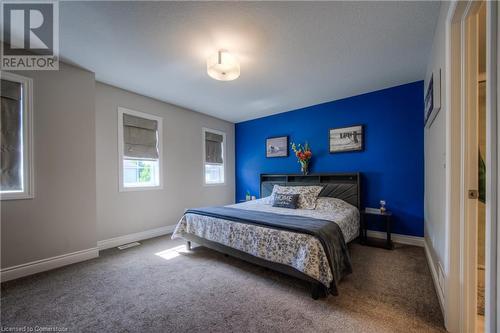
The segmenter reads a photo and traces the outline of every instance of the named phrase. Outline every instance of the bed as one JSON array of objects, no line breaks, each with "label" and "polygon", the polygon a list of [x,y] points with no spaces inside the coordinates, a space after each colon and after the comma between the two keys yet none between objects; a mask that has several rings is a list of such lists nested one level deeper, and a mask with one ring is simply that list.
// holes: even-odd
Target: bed
[{"label": "bed", "polygon": [[[222,207],[210,207],[187,210],[175,228],[172,238],[184,238],[189,249],[192,242],[264,267],[278,271],[311,283],[312,298],[316,299],[338,293],[338,284],[341,279],[352,271],[347,244],[359,236],[360,176],[357,172],[350,174],[286,175],[263,174],[260,178],[260,199]],[[316,191],[314,203],[310,202],[305,204],[298,209],[272,207],[273,197],[277,190],[291,190],[310,189]]]}]

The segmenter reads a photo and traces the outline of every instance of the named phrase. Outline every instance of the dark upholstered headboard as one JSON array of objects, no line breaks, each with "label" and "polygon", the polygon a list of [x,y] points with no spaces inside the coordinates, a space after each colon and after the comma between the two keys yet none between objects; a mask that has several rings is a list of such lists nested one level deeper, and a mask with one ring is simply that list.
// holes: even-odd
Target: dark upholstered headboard
[{"label": "dark upholstered headboard", "polygon": [[361,198],[360,183],[360,173],[333,173],[331,174],[314,174],[305,176],[298,174],[261,174],[260,179],[260,198],[265,197],[271,194],[274,185],[291,186],[304,186],[311,185],[322,186],[324,187],[319,196],[322,197],[331,197],[341,199],[355,206],[360,209]]}]

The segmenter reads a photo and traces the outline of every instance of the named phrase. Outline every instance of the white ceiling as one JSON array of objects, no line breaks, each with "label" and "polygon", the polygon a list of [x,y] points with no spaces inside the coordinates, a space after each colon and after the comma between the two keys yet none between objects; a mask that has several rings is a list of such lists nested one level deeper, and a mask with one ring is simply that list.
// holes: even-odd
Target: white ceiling
[{"label": "white ceiling", "polygon": [[[329,101],[423,79],[440,6],[439,2],[401,2],[146,2],[60,2],[60,51],[62,59],[95,72],[97,80],[148,96],[233,122],[237,122]],[[223,82],[213,80],[206,74],[206,58],[220,48],[226,49],[239,58],[241,65],[241,77],[235,81]]]}]

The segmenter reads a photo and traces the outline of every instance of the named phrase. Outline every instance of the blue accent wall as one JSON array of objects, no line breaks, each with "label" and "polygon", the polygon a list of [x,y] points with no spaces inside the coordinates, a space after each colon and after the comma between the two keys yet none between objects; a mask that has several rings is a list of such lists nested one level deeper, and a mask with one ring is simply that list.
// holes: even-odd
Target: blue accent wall
[{"label": "blue accent wall", "polygon": [[[259,179],[261,173],[300,173],[300,167],[292,151],[287,158],[265,158],[265,138],[284,135],[288,135],[291,142],[301,143],[308,141],[312,148],[311,173],[362,172],[362,207],[378,207],[380,199],[386,200],[388,209],[394,213],[393,223],[393,232],[413,236],[423,236],[424,228],[423,208],[424,190],[423,81],[420,81],[386,89],[257,119],[236,124],[236,201],[243,200],[248,189],[252,195],[259,196]],[[329,128],[364,124],[365,150],[360,152],[329,153]]]}]

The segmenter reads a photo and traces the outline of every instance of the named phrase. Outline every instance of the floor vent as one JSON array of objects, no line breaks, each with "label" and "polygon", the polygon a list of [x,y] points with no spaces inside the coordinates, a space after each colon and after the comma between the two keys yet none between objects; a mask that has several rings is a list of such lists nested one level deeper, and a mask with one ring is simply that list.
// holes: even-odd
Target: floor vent
[{"label": "floor vent", "polygon": [[133,242],[131,243],[126,244],[116,247],[120,250],[122,250],[137,246],[138,246],[142,245],[138,242]]}]

